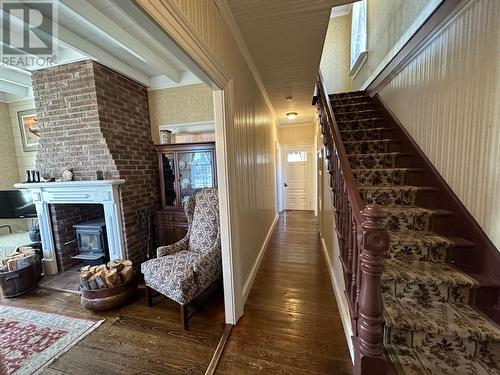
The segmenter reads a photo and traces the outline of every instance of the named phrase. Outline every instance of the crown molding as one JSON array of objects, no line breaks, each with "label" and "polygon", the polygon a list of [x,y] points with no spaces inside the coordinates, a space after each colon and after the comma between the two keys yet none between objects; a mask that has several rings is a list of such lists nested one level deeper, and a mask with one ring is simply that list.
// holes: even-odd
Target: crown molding
[{"label": "crown molding", "polygon": [[261,77],[245,42],[230,8],[226,0],[214,0],[214,1],[227,25],[235,41],[257,84],[274,118],[276,125],[279,126],[280,122],[273,106]]}]

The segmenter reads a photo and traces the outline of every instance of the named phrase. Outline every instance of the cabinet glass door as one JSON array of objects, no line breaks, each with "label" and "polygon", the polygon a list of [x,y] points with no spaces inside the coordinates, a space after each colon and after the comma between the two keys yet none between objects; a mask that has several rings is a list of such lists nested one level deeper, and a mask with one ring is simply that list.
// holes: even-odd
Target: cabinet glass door
[{"label": "cabinet glass door", "polygon": [[199,151],[201,152],[178,153],[180,192],[181,204],[184,205],[189,196],[193,195],[197,190],[214,186],[214,178],[213,153],[210,151]]},{"label": "cabinet glass door", "polygon": [[174,153],[167,153],[162,155],[163,161],[163,176],[164,188],[165,206],[175,206],[176,204],[175,177],[175,168]]}]

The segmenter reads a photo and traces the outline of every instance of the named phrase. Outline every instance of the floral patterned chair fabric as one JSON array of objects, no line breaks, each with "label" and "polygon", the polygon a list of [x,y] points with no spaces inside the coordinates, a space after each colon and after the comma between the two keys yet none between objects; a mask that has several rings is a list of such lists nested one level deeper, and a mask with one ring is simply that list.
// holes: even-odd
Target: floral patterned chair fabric
[{"label": "floral patterned chair fabric", "polygon": [[200,189],[195,195],[190,197],[185,205],[185,210],[188,220],[189,229],[185,237],[175,244],[159,247],[157,251],[157,258],[146,261],[141,266],[146,285],[182,305],[187,304],[221,277],[221,255],[218,198],[217,188]]}]

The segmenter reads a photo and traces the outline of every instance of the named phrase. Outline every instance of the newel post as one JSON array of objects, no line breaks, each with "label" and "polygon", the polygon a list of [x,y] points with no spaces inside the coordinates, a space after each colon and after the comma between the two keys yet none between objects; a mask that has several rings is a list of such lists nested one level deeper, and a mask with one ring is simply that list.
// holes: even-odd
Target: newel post
[{"label": "newel post", "polygon": [[355,352],[355,375],[377,375],[386,373],[386,366],[383,348],[383,308],[381,282],[385,254],[389,246],[389,236],[382,221],[384,214],[376,205],[368,205],[361,213],[364,218],[364,222],[358,230],[358,240],[360,251],[360,267],[361,275],[358,305],[358,311],[357,334]]}]

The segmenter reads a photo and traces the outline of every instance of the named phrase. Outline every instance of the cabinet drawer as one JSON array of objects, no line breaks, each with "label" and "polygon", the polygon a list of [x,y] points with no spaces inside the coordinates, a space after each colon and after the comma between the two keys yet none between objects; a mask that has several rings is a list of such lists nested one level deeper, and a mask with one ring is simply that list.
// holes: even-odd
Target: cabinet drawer
[{"label": "cabinet drawer", "polygon": [[187,219],[184,213],[182,212],[163,212],[163,211],[157,213],[157,222],[159,226],[186,226],[187,228]]}]

